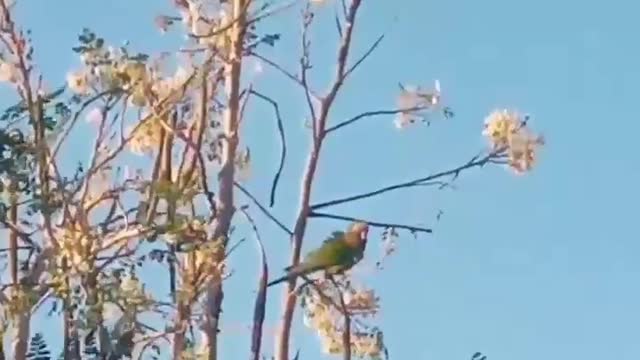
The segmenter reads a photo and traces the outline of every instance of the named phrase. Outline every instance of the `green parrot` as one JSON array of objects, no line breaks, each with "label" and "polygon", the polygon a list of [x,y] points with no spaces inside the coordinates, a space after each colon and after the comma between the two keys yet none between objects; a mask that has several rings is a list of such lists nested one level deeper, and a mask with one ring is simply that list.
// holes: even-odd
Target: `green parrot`
[{"label": "green parrot", "polygon": [[351,268],[363,258],[366,245],[369,226],[365,223],[361,222],[356,222],[351,224],[346,232],[340,231],[334,231],[323,243],[320,247],[310,252],[306,255],[304,260],[297,265],[285,268],[286,274],[282,277],[268,283],[267,286],[270,286],[318,271],[324,270],[326,275],[330,275],[339,274]]}]

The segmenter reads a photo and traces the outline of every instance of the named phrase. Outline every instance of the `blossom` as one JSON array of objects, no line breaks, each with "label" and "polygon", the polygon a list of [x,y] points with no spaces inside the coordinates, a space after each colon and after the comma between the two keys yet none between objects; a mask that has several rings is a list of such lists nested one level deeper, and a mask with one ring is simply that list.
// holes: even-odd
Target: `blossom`
[{"label": "blossom", "polygon": [[89,92],[89,76],[87,72],[83,70],[79,70],[77,71],[68,73],[66,78],[68,87],[76,94],[85,95]]},{"label": "blossom", "polygon": [[155,17],[154,22],[156,26],[157,26],[161,33],[166,33],[171,25],[173,25],[174,21],[174,18],[167,16],[163,15],[159,15]]},{"label": "blossom", "polygon": [[363,326],[363,320],[365,316],[375,314],[378,310],[378,299],[372,290],[357,290],[348,283],[341,283],[337,289],[330,280],[318,280],[315,285],[303,288],[301,296],[302,306],[304,310],[303,317],[304,324],[315,331],[320,341],[323,352],[330,354],[337,354],[346,351],[343,343],[344,323],[343,310],[340,306],[341,302],[340,296],[345,301],[346,309],[352,319],[350,327],[351,352],[354,357],[361,357],[378,358],[385,348],[382,339],[382,332],[375,327]]},{"label": "blossom", "polygon": [[515,112],[504,109],[505,110],[497,110],[488,115],[485,120],[485,127],[483,133],[484,136],[488,137],[491,144],[494,149],[508,146],[511,138],[519,129],[523,123],[519,114]]},{"label": "blossom", "polygon": [[87,113],[86,118],[87,123],[98,124],[103,120],[103,113],[101,109],[97,107],[94,107]]},{"label": "blossom", "polygon": [[134,84],[145,81],[147,77],[147,69],[145,64],[141,62],[128,61],[124,64],[120,66],[120,70],[125,76],[129,83]]},{"label": "blossom", "polygon": [[138,125],[133,131],[132,137],[128,145],[132,152],[139,155],[147,154],[155,150],[161,139],[162,127],[160,123],[161,120],[153,117],[142,120],[144,123]]},{"label": "blossom", "polygon": [[427,91],[423,90],[419,87],[413,86],[402,87],[401,92],[397,100],[397,108],[402,111],[398,113],[394,121],[395,125],[398,129],[403,129],[419,120],[427,121],[425,119],[427,114],[441,108],[441,93],[440,82],[436,79],[433,91]]},{"label": "blossom", "polygon": [[531,170],[536,160],[536,154],[539,147],[544,144],[544,140],[542,136],[535,135],[527,126],[527,118],[514,111],[503,109],[494,111],[487,116],[485,120],[485,127],[483,131],[483,135],[488,138],[491,148],[495,151],[504,151],[506,155],[508,164],[518,175]]},{"label": "blossom", "polygon": [[0,64],[0,81],[5,82],[9,82],[14,83],[18,81],[19,77],[19,72],[17,68],[14,64],[8,62],[2,61]]}]

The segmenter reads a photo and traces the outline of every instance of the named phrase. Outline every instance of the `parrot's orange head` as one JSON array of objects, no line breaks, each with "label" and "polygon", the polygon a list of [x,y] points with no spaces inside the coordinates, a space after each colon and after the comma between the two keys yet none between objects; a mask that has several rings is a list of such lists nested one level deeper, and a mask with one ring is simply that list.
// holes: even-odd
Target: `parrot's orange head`
[{"label": "parrot's orange head", "polygon": [[356,222],[351,225],[349,231],[358,235],[358,237],[357,238],[361,246],[365,246],[367,241],[369,226],[367,223],[361,222]]}]

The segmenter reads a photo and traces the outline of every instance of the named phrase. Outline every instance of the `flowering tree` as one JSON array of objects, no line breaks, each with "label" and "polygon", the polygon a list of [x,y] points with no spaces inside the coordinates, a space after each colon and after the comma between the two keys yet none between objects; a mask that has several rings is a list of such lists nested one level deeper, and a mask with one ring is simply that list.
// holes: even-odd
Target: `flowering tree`
[{"label": "flowering tree", "polygon": [[[0,348],[0,359],[49,359],[51,354],[31,319],[48,302],[63,323],[62,359],[178,358],[217,358],[222,304],[235,295],[223,293],[231,254],[236,244],[234,226],[248,226],[260,246],[262,261],[254,310],[251,348],[252,360],[262,356],[262,334],[269,270],[255,218],[259,216],[274,222],[291,241],[291,266],[299,263],[307,223],[314,218],[329,218],[341,222],[359,221],[380,228],[389,254],[400,231],[431,234],[431,229],[338,215],[328,212],[331,207],[405,188],[431,186],[444,189],[467,169],[499,164],[522,174],[532,169],[542,138],[530,131],[525,116],[511,110],[496,110],[487,116],[483,134],[488,140],[488,147],[456,167],[343,198],[320,201],[311,197],[325,140],[342,129],[372,117],[393,116],[399,129],[439,117],[452,118],[453,111],[443,104],[438,81],[433,89],[402,86],[395,108],[368,110],[345,121],[330,120],[332,108],[351,75],[379,46],[382,36],[362,54],[353,54],[352,45],[360,11],[366,0],[335,1],[338,50],[335,73],[327,91],[316,91],[309,79],[312,59],[308,34],[321,1],[300,0],[282,5],[260,0],[174,0],[176,14],[155,17],[160,31],[181,31],[187,34],[185,44],[173,54],[143,55],[127,47],[114,47],[89,29],[84,29],[74,50],[82,63],[67,75],[67,84],[55,90],[48,89],[33,60],[36,53],[27,32],[13,21],[14,2],[0,0],[0,81],[16,90],[17,103],[4,111],[0,133],[0,174],[2,181],[0,221],[8,235],[0,301],[2,305],[1,334],[11,349]],[[348,274],[298,284],[294,278],[285,287],[275,355],[278,360],[291,359],[289,346],[295,306],[300,300],[305,323],[316,331],[327,353],[380,359],[386,353],[381,330],[374,325],[379,305],[375,291],[352,281]],[[249,57],[297,85],[304,96],[310,147],[304,170],[297,214],[291,227],[274,215],[279,180],[287,161],[287,141],[279,104],[244,77]],[[243,137],[246,111],[252,98],[272,108],[280,143],[280,160],[273,177],[260,180],[270,184],[269,194],[252,194],[242,184],[251,166],[249,146]],[[292,8],[302,9],[301,51],[298,70],[289,70],[261,53],[264,46],[277,46],[279,35],[266,32],[261,21],[270,17],[291,15]],[[83,118],[91,124],[90,162],[76,164],[63,157]],[[143,269],[160,265],[167,270],[168,296],[137,276]],[[257,199],[267,195],[268,206]],[[139,162],[137,156],[151,161]]]}]

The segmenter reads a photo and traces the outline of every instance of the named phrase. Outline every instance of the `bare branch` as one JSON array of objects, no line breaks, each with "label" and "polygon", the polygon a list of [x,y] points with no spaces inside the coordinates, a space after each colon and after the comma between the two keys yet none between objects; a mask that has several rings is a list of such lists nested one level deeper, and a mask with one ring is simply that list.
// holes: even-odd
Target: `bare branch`
[{"label": "bare branch", "polygon": [[261,211],[281,229],[291,236],[294,233],[289,229],[280,221],[276,217],[270,213],[268,209],[263,206],[248,190],[238,183],[234,181],[234,185],[258,207]]},{"label": "bare branch", "polygon": [[261,273],[258,285],[258,290],[255,301],[252,331],[251,346],[251,360],[260,360],[260,352],[262,337],[263,325],[265,317],[266,297],[267,293],[268,271],[268,267],[265,250],[255,222],[251,216],[244,207],[239,208],[251,225],[254,233],[261,257]]},{"label": "bare branch", "polygon": [[324,218],[347,221],[357,221],[364,222],[373,227],[390,228],[404,229],[416,233],[420,232],[425,233],[433,233],[432,229],[422,227],[414,226],[392,223],[379,222],[367,220],[360,218],[348,216],[338,215],[326,213],[316,212],[312,211],[309,215],[309,217]]},{"label": "bare branch", "polygon": [[311,117],[313,137],[316,138],[318,134],[318,120],[316,117],[315,106],[312,100],[319,100],[312,98],[308,81],[308,71],[311,67],[310,60],[310,42],[308,39],[308,32],[313,19],[314,14],[311,10],[311,3],[308,1],[306,7],[303,13],[303,27],[301,39],[302,47],[302,55],[299,60],[301,75],[301,81],[304,91],[308,107]]},{"label": "bare branch", "polygon": [[347,77],[357,69],[375,50],[380,44],[384,38],[385,35],[381,35],[359,59],[347,70],[344,76]]},{"label": "bare branch", "polygon": [[269,97],[258,92],[254,90],[250,90],[250,93],[268,102],[273,106],[277,122],[278,132],[280,137],[281,147],[280,160],[278,169],[274,177],[272,184],[270,195],[270,207],[274,207],[277,186],[284,167],[287,151],[286,140],[284,132],[284,128],[282,119],[280,113],[278,103]]},{"label": "bare branch", "polygon": [[[313,143],[304,172],[298,213],[292,238],[291,266],[296,266],[300,260],[302,242],[304,237],[309,213],[311,209],[310,204],[311,192],[325,133],[326,123],[332,105],[343,83],[347,60],[357,13],[362,0],[353,0],[350,4],[346,18],[346,25],[337,56],[337,69],[334,81],[327,95],[320,103],[318,117],[314,116],[314,130]],[[294,293],[297,278],[292,278],[285,289],[282,320],[278,335],[275,352],[275,360],[289,360],[289,347],[291,328],[297,298]]]},{"label": "bare branch", "polygon": [[269,59],[255,52],[251,52],[250,55],[260,60],[275,69],[307,91],[314,100],[319,101],[320,97],[315,91],[308,87],[308,85],[304,82],[299,77],[292,73],[287,70],[280,65]]},{"label": "bare branch", "polygon": [[349,119],[328,128],[325,132],[325,134],[335,131],[341,128],[352,124],[360,120],[371,117],[385,115],[396,115],[402,113],[424,110],[427,107],[413,107],[411,108],[402,109],[386,110],[368,111],[355,116]]},{"label": "bare branch", "polygon": [[364,193],[334,200],[316,204],[311,206],[311,209],[314,210],[368,198],[399,189],[423,185],[428,182],[441,178],[449,176],[453,176],[455,178],[463,171],[475,167],[481,167],[488,163],[498,155],[494,152],[493,152],[479,159],[478,155],[465,164],[450,170],[440,172],[413,180],[381,188],[377,190]]},{"label": "bare branch", "polygon": [[75,126],[81,114],[93,103],[107,95],[115,95],[123,91],[119,89],[110,89],[96,94],[85,101],[83,103],[77,111],[69,124],[54,146],[52,153],[50,157],[49,162],[53,161],[57,155],[62,145],[68,137]]}]

